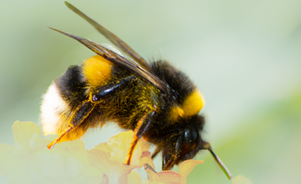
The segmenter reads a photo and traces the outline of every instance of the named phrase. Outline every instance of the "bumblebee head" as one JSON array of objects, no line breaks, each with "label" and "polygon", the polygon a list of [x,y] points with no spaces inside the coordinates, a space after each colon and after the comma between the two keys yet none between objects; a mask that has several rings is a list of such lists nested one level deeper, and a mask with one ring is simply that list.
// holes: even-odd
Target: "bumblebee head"
[{"label": "bumblebee head", "polygon": [[184,121],[186,121],[186,125],[182,131],[180,132],[178,140],[182,140],[180,141],[182,145],[180,151],[179,156],[176,162],[176,164],[180,163],[182,161],[193,158],[199,151],[199,150],[204,148],[204,145],[208,144],[202,138],[201,133],[204,127],[205,121],[204,117],[199,115],[195,115],[193,116],[185,119]]},{"label": "bumblebee head", "polygon": [[[204,117],[199,115],[195,115],[193,116],[179,119],[178,123],[184,125],[184,126],[178,128],[178,131],[175,130],[173,134],[169,136],[165,143],[165,145],[162,151],[164,169],[170,169],[174,164],[178,164],[183,161],[189,159],[193,158],[203,147],[208,142],[203,141],[202,136],[201,138],[201,133],[204,127],[205,121]],[[176,154],[176,156],[173,160],[173,158]]]},{"label": "bumblebee head", "polygon": [[197,114],[190,117],[185,118],[180,120],[185,126],[181,128],[179,132],[170,137],[167,141],[167,143],[163,149],[163,160],[164,170],[171,169],[174,164],[178,164],[183,161],[193,158],[199,151],[204,149],[208,150],[221,168],[230,180],[232,178],[231,174],[227,168],[219,158],[213,151],[209,143],[203,140],[201,133],[202,133],[205,124],[205,120],[203,116]]}]

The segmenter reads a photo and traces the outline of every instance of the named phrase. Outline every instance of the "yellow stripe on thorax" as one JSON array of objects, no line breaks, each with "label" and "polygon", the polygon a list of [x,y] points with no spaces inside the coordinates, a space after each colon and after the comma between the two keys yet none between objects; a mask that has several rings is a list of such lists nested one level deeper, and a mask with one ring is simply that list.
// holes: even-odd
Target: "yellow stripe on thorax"
[{"label": "yellow stripe on thorax", "polygon": [[188,117],[194,115],[196,115],[203,107],[205,102],[201,94],[198,90],[196,90],[188,96],[184,101],[184,102],[181,106],[177,106],[177,105],[173,107],[172,108],[170,112],[170,118],[174,120],[175,120],[180,117]]},{"label": "yellow stripe on thorax", "polygon": [[190,94],[186,100],[184,102],[182,108],[185,113],[185,116],[189,116],[197,114],[203,107],[204,105],[204,100],[201,94],[198,90],[196,90],[191,94]]},{"label": "yellow stripe on thorax", "polygon": [[89,85],[92,86],[98,86],[102,84],[111,77],[111,69],[113,65],[111,62],[102,57],[98,55],[91,57],[84,62],[83,67],[83,73],[85,76]]}]

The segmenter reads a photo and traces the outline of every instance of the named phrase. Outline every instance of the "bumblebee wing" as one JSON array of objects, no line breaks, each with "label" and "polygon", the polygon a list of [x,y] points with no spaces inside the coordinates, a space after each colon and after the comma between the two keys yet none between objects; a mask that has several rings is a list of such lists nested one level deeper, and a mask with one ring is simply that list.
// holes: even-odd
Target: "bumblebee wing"
[{"label": "bumblebee wing", "polygon": [[51,29],[70,37],[78,41],[84,45],[95,53],[103,57],[109,61],[123,67],[131,72],[136,74],[146,81],[149,82],[155,86],[162,92],[166,94],[168,94],[167,86],[159,79],[157,77],[138,65],[132,61],[108,49],[94,42],[87,39],[82,38],[78,36],[68,33],[49,27]]},{"label": "bumblebee wing", "polygon": [[150,72],[150,67],[148,63],[137,53],[129,46],[119,38],[108,30],[92,19],[75,7],[71,4],[66,1],[65,2],[66,6],[89,23],[90,24],[98,31],[114,44],[116,46],[122,50],[123,52],[127,54],[142,67],[149,72]]}]

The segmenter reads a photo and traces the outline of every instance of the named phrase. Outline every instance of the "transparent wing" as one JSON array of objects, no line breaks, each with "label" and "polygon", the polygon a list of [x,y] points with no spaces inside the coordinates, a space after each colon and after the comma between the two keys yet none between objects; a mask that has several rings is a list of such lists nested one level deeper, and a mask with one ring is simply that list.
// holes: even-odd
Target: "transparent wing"
[{"label": "transparent wing", "polygon": [[163,93],[168,94],[167,86],[162,81],[152,74],[146,70],[130,60],[94,42],[87,39],[82,38],[78,36],[68,33],[49,27],[51,29],[70,37],[78,41],[91,50],[95,53],[103,57],[109,61],[122,67],[131,72],[136,74],[146,81],[149,82],[155,86]]},{"label": "transparent wing", "polygon": [[146,70],[149,71],[150,71],[150,67],[148,63],[137,53],[128,45],[115,35],[108,30],[92,19],[75,7],[71,4],[66,1],[65,2],[66,6],[89,23],[90,24],[98,31],[114,44],[119,48],[125,53],[127,54],[142,67]]}]

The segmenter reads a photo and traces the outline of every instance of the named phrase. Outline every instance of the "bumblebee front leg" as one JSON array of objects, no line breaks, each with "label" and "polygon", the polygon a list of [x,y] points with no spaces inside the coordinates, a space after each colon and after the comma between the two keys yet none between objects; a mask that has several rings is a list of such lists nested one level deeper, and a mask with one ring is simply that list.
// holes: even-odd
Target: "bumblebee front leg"
[{"label": "bumblebee front leg", "polygon": [[183,147],[183,143],[184,143],[183,139],[184,135],[184,132],[182,131],[177,139],[174,139],[178,136],[171,136],[170,140],[168,141],[172,142],[172,147],[167,147],[163,148],[163,150],[162,157],[163,155],[162,164],[162,170],[168,170],[172,168],[175,164],[177,160],[180,156],[181,150]]},{"label": "bumblebee front leg", "polygon": [[50,149],[57,143],[67,134],[75,129],[87,118],[94,108],[96,106],[90,101],[85,101],[84,103],[77,108],[75,112],[72,116],[69,122],[69,128],[67,128],[64,132],[60,133],[60,135],[47,146],[48,148],[49,149]]},{"label": "bumblebee front leg", "polygon": [[144,134],[148,129],[149,128],[156,113],[156,110],[154,110],[147,113],[141,118],[137,124],[137,125],[134,131],[135,135],[133,141],[132,141],[130,149],[128,153],[127,158],[125,162],[125,165],[130,165],[132,156],[136,145],[139,140]]}]

